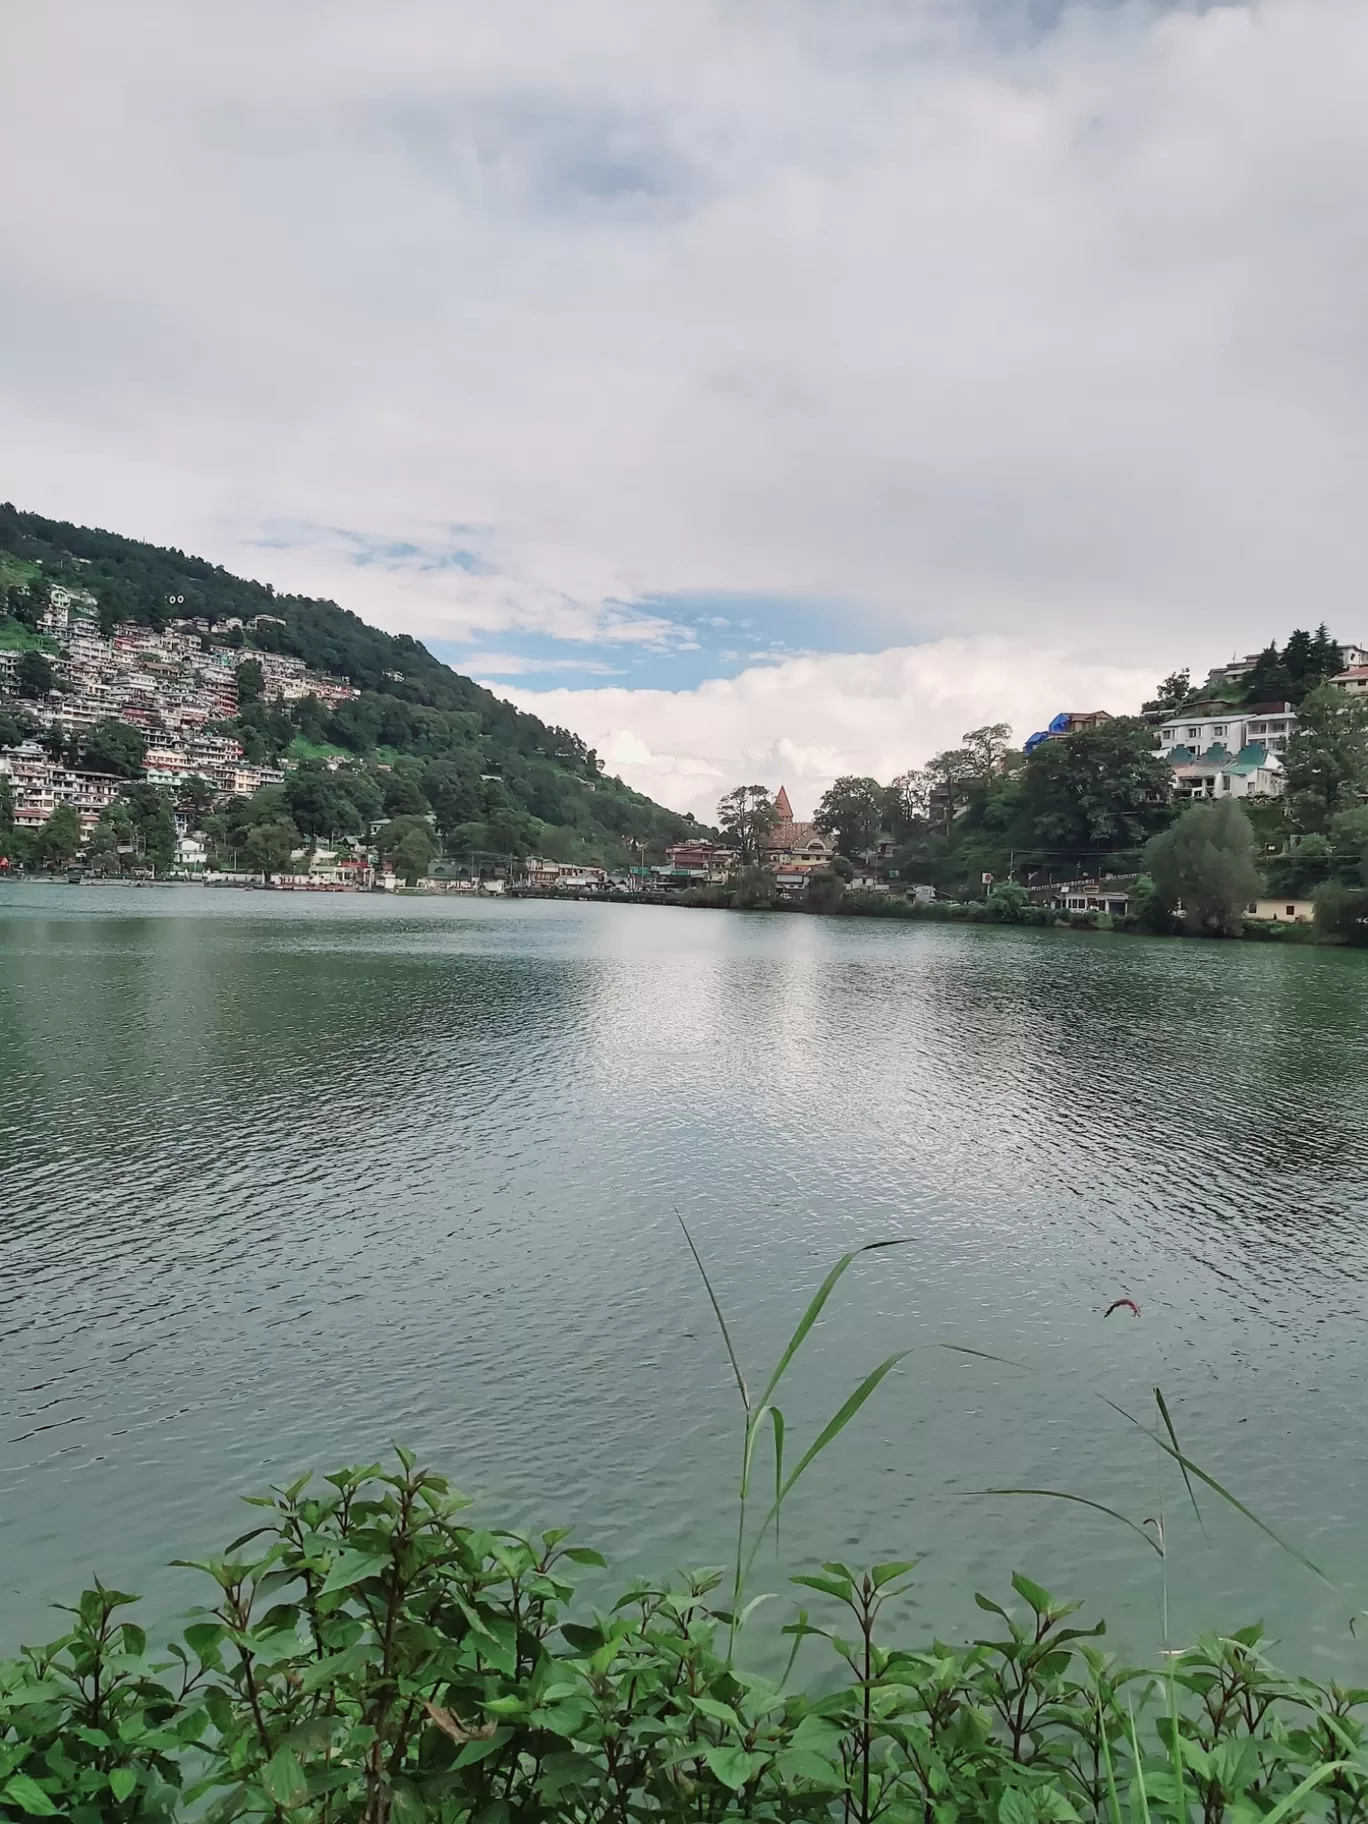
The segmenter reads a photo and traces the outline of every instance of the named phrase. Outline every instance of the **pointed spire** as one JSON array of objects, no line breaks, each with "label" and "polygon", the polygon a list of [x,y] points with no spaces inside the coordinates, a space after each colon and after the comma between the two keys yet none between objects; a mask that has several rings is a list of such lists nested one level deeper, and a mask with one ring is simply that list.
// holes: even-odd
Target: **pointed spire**
[{"label": "pointed spire", "polygon": [[774,801],[774,809],[778,820],[785,822],[793,822],[792,808],[785,787],[781,785]]}]

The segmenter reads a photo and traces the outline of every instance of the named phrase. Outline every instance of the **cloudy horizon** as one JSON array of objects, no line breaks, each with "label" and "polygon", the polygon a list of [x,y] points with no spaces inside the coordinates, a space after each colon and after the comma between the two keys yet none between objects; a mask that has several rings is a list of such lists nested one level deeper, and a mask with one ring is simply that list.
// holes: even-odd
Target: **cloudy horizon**
[{"label": "cloudy horizon", "polygon": [[1061,708],[1131,709],[1166,670],[1203,667],[1324,619],[1341,639],[1368,637],[1359,501],[1367,481],[1364,208],[1368,8],[1342,0],[1197,5],[830,0],[589,0],[561,9],[539,0],[241,0],[231,11],[164,0],[51,0],[10,20],[0,148],[16,181],[0,206],[0,499],[192,551],[283,588],[332,597],[590,742],[635,787],[706,818],[731,784],[784,781],[800,813],[843,771],[890,776],[990,720],[1027,734]]}]

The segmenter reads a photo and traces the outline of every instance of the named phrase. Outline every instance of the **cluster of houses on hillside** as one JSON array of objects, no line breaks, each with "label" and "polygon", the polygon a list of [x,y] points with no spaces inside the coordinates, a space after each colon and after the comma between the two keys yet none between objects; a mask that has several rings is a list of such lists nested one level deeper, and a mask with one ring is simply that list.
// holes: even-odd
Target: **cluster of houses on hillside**
[{"label": "cluster of houses on hillside", "polygon": [[[52,691],[36,697],[15,693],[23,655],[19,650],[0,650],[0,705],[22,710],[42,729],[57,729],[78,739],[98,722],[113,719],[137,728],[147,743],[142,773],[150,783],[175,789],[192,777],[204,778],[219,797],[244,796],[285,776],[279,768],[246,763],[241,743],[222,726],[238,715],[237,667],[246,656],[261,665],[264,697],[292,702],[311,695],[332,706],[358,694],[352,684],[312,671],[297,657],[222,644],[210,637],[245,629],[242,621],[177,620],[161,631],[132,621],[118,624],[107,638],[98,630],[91,598],[55,585],[38,629],[54,644]],[[0,752],[0,773],[10,777],[18,826],[38,828],[58,804],[73,805],[87,830],[126,781],[112,775],[60,763],[36,741]],[[260,616],[249,627],[278,617]]]}]

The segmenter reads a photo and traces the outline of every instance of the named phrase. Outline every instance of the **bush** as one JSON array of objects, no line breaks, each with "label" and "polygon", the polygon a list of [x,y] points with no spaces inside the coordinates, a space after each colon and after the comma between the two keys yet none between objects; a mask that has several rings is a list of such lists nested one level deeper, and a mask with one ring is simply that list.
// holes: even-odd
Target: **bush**
[{"label": "bush", "polygon": [[142,1824],[189,1818],[291,1820],[293,1824],[512,1824],[512,1820],[734,1820],[1042,1824],[1084,1818],[1231,1819],[1363,1815],[1368,1769],[1361,1758],[1368,1694],[1284,1679],[1269,1666],[1258,1627],[1197,1641],[1157,1674],[1122,1666],[1067,1604],[1018,1574],[1011,1606],[980,1595],[979,1637],[971,1646],[889,1640],[885,1610],[911,1585],[909,1561],[861,1571],[836,1561],[794,1579],[807,1604],[788,1629],[796,1642],[823,1641],[834,1664],[810,1691],[761,1676],[735,1660],[733,1615],[714,1599],[717,1572],[640,1582],[572,1617],[575,1570],[604,1561],[557,1529],[534,1538],[473,1522],[450,1485],[402,1451],[396,1468],[343,1468],[314,1487],[306,1477],[256,1503],[256,1529],[199,1568],[209,1586],[203,1610],[164,1651],[151,1652],[128,1595],[98,1585],[81,1596],[60,1639],[0,1666],[0,1814],[9,1819],[62,1815],[74,1824]]},{"label": "bush", "polygon": [[731,884],[730,903],[734,909],[773,909],[779,902],[781,897],[773,873],[765,867],[755,866],[741,870]]},{"label": "bush", "polygon": [[1315,894],[1314,909],[1315,929],[1321,937],[1337,942],[1358,945],[1368,944],[1368,889],[1353,888],[1332,882],[1321,886]]},{"label": "bush", "polygon": [[835,869],[815,871],[808,876],[805,897],[808,909],[820,913],[836,912],[840,907],[846,890],[844,879]]}]

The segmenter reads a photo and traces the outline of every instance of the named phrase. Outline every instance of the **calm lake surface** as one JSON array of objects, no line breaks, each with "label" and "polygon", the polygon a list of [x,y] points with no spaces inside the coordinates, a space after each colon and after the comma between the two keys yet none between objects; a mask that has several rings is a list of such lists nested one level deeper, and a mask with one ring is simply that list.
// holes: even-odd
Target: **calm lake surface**
[{"label": "calm lake surface", "polygon": [[[49,1626],[42,1609],[96,1571],[173,1609],[200,1594],[167,1560],[216,1548],[244,1526],[236,1495],[410,1441],[503,1520],[573,1523],[626,1569],[722,1561],[730,1548],[737,1396],[675,1214],[687,1219],[756,1382],[836,1255],[866,1240],[911,1237],[851,1270],[799,1362],[785,1403],[794,1452],[884,1354],[919,1344],[795,1495],[785,1520],[784,1562],[923,1556],[926,1624],[973,1631],[972,1589],[1002,1592],[1013,1567],[1102,1607],[1131,1647],[1160,1641],[1158,1560],[1124,1526],[1081,1507],[976,1493],[1006,1486],[1055,1487],[1167,1522],[1173,1634],[1262,1617],[1306,1666],[1368,1669],[1345,1624],[1367,1602],[1368,957],[1344,952],[621,907],[9,885],[0,902],[0,1646]],[[1208,1545],[1152,1446],[1095,1396],[1147,1417],[1160,1382],[1186,1448],[1342,1586],[1329,1591],[1216,1499],[1204,1500]],[[954,1342],[1031,1363],[1030,1374],[933,1347]],[[1101,1312],[1126,1293],[1143,1315]]]}]

